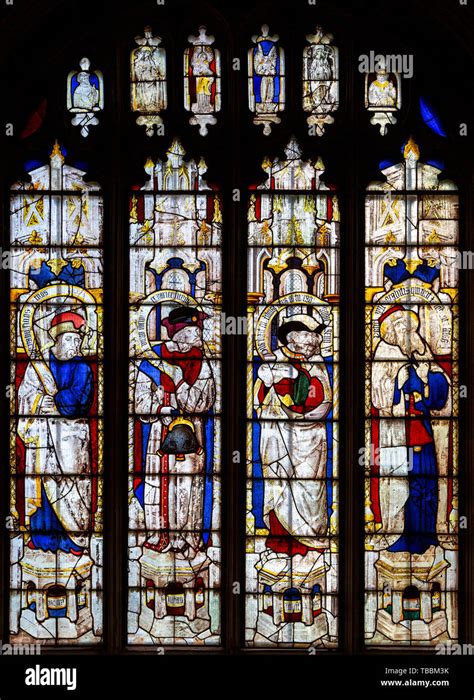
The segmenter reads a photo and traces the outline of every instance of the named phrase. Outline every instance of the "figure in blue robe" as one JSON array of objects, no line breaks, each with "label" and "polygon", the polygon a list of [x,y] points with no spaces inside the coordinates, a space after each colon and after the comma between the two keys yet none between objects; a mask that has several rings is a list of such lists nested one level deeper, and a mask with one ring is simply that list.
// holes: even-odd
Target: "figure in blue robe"
[{"label": "figure in blue robe", "polygon": [[[82,357],[78,356],[68,360],[58,360],[51,351],[50,356],[50,368],[58,390],[54,397],[54,401],[59,415],[70,418],[78,418],[87,416],[91,408],[94,396],[94,380],[92,370],[88,364]],[[31,538],[29,547],[54,552],[60,551],[70,552],[79,555],[83,550],[71,539],[49,501],[43,485],[41,485],[41,505],[30,518]]]},{"label": "figure in blue robe", "polygon": [[438,493],[438,483],[435,445],[431,423],[431,411],[438,411],[446,405],[449,391],[449,383],[443,371],[428,371],[426,385],[416,373],[416,360],[409,368],[409,375],[403,386],[399,387],[397,378],[394,389],[394,405],[399,404],[403,393],[405,403],[407,448],[411,459],[412,468],[408,475],[409,493],[404,509],[404,531],[397,541],[387,549],[393,552],[409,552],[413,554],[423,554],[430,546],[439,544],[436,532]]}]

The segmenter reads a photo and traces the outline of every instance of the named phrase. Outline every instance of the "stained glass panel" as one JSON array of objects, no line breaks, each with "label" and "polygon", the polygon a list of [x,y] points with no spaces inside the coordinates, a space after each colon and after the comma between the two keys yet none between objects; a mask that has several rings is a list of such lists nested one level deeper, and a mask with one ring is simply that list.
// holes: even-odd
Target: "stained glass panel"
[{"label": "stained glass panel", "polygon": [[246,645],[256,647],[337,647],[338,629],[338,538],[339,498],[338,494],[339,226],[338,195],[322,181],[324,166],[320,158],[315,163],[303,161],[299,145],[293,138],[285,149],[285,160],[264,160],[263,167],[268,179],[250,193],[248,213],[248,299],[247,448]]},{"label": "stained glass panel", "polygon": [[144,30],[144,37],[139,36],[134,39],[138,47],[131,51],[130,64],[130,87],[131,93],[130,98],[132,111],[138,113],[136,124],[145,126],[147,136],[153,136],[155,128],[159,128],[164,123],[160,114],[167,106],[166,50],[161,46],[161,37],[153,35],[151,27],[147,26]]},{"label": "stained glass panel", "polygon": [[252,40],[255,46],[248,51],[248,77],[249,105],[250,109],[255,115],[253,120],[255,125],[263,124],[263,134],[270,135],[272,124],[279,124],[281,120],[277,113],[284,110],[285,106],[285,57],[283,48],[278,45],[279,35],[270,36],[268,24],[261,27],[261,34],[252,36]]},{"label": "stained glass panel", "polygon": [[104,107],[104,83],[101,71],[90,71],[90,60],[87,58],[82,58],[79,63],[81,71],[71,71],[68,76],[67,81],[67,107],[69,112],[74,115],[71,121],[72,125],[80,127],[80,132],[83,137],[88,137],[90,127],[99,124],[98,113],[102,111]]},{"label": "stained glass panel", "polygon": [[199,133],[203,136],[208,134],[208,126],[218,123],[215,114],[221,110],[221,62],[220,51],[212,46],[215,40],[212,35],[207,36],[207,30],[205,26],[200,26],[198,36],[189,35],[188,40],[192,46],[184,50],[184,103],[186,110],[194,114],[189,120],[190,124],[199,126]]},{"label": "stained glass panel", "polygon": [[220,595],[221,577],[220,490],[221,412],[221,253],[222,214],[220,194],[202,179],[207,169],[204,161],[185,161],[183,148],[176,139],[168,150],[166,162],[148,160],[144,168],[150,179],[142,188],[133,191],[130,201],[130,307],[129,482],[129,590],[128,635],[129,644],[218,645],[221,632]]},{"label": "stained glass panel", "polygon": [[11,426],[10,461],[10,619],[11,639],[16,643],[40,642],[44,644],[88,644],[100,642],[102,635],[103,544],[102,530],[103,404],[102,271],[102,198],[98,184],[83,181],[86,172],[66,164],[61,147],[56,142],[47,165],[36,167],[28,173],[32,181],[14,183],[11,192],[10,237],[11,243],[11,383],[10,404]]},{"label": "stained glass panel", "polygon": [[332,34],[325,34],[319,24],[314,34],[309,34],[305,37],[310,45],[304,48],[303,53],[303,109],[311,114],[307,119],[308,125],[315,129],[315,133],[321,137],[324,133],[326,124],[331,124],[335,121],[330,112],[337,111],[339,104],[339,53],[337,48],[330,45],[333,39]]},{"label": "stained glass panel", "polygon": [[385,57],[379,56],[374,67],[374,72],[367,72],[365,78],[365,107],[372,115],[370,121],[371,124],[379,126],[381,136],[386,134],[388,125],[397,124],[396,112],[401,108],[401,76],[399,72],[388,70]]},{"label": "stained glass panel", "polygon": [[419,162],[419,147],[410,139],[404,148],[404,162],[384,167],[385,182],[371,183],[366,199],[366,482],[365,498],[366,520],[366,608],[365,617],[366,643],[371,646],[422,646],[457,640],[458,540],[458,300],[458,196],[453,182],[439,179],[441,168]]}]

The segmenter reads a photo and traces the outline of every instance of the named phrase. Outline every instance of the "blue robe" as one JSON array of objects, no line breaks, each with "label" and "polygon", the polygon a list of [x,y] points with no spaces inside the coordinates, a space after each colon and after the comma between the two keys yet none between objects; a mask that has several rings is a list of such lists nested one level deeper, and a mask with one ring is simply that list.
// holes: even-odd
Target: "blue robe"
[{"label": "blue robe", "polygon": [[[449,384],[443,372],[428,372],[428,397],[424,395],[425,387],[412,365],[409,370],[409,378],[402,387],[398,387],[398,379],[395,383],[394,392],[394,404],[398,404],[402,393],[408,397],[416,392],[421,395],[421,399],[414,402],[415,416],[407,416],[407,421],[420,420],[426,436],[432,440],[411,450],[412,468],[408,475],[409,493],[404,509],[404,531],[397,541],[389,547],[388,551],[422,554],[432,545],[438,545],[436,530],[438,495],[438,483],[435,447],[430,419],[430,410],[441,410],[446,405],[449,391]],[[409,411],[410,399],[405,397],[405,410]],[[414,444],[406,447],[413,448]]]},{"label": "blue robe", "polygon": [[[57,359],[51,352],[50,357],[50,368],[56,383],[58,390],[54,398],[57,409],[61,416],[78,418],[86,416],[89,412],[93,402],[94,394],[94,382],[92,370],[84,359],[80,357],[62,361]],[[30,518],[31,540],[35,548],[45,551],[57,552],[59,550],[68,552],[72,549],[80,550],[68,535],[49,502],[43,486],[41,486],[41,505]]]}]

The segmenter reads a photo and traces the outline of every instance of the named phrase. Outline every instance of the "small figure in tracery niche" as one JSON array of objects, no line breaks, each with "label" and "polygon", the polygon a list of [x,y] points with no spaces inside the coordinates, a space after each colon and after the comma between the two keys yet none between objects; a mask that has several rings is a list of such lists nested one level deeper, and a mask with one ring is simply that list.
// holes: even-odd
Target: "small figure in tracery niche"
[{"label": "small figure in tracery niche", "polygon": [[393,82],[389,79],[389,75],[384,67],[376,72],[376,78],[370,83],[368,95],[369,106],[388,106],[392,107],[396,105],[397,90]]},{"label": "small figure in tracery niche", "polygon": [[98,125],[99,121],[96,114],[104,108],[104,90],[103,77],[101,71],[89,71],[90,66],[90,62],[88,58],[82,58],[79,64],[81,69],[80,71],[71,71],[68,76],[67,81],[67,103],[68,111],[75,114],[71,122],[74,126],[81,126],[81,136],[87,137],[89,133],[89,127],[93,125]]},{"label": "small figure in tracery niche", "polygon": [[190,124],[199,126],[200,134],[204,136],[208,133],[207,127],[218,123],[214,114],[220,111],[221,102],[220,89],[221,74],[219,50],[212,46],[215,40],[213,35],[208,36],[206,26],[200,26],[198,36],[189,35],[188,40],[193,46],[185,49],[184,56],[184,100],[185,108],[194,114],[190,119]]},{"label": "small figure in tracery niche", "polygon": [[269,25],[263,25],[260,36],[254,35],[251,40],[257,45],[249,51],[249,107],[255,114],[254,123],[264,125],[263,133],[268,136],[271,132],[271,123],[281,123],[276,113],[284,109],[285,97],[284,50],[277,45],[279,35],[269,36]]},{"label": "small figure in tracery niche", "polygon": [[385,60],[380,60],[376,68],[375,76],[372,80],[370,75],[366,73],[365,100],[365,105],[368,110],[374,113],[371,119],[371,124],[379,125],[381,134],[386,135],[388,124],[395,124],[397,121],[395,114],[401,107],[401,88],[400,73],[387,72]]}]

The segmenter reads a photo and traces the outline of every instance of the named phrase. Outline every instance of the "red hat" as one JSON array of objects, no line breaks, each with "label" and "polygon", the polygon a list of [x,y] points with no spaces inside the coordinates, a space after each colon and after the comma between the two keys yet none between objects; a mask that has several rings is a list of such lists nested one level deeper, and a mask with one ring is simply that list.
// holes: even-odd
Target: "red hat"
[{"label": "red hat", "polygon": [[390,307],[385,311],[383,313],[379,318],[378,321],[380,326],[384,320],[393,313],[396,312],[401,311],[405,311],[404,307],[400,305],[395,305],[391,307]]},{"label": "red hat", "polygon": [[85,334],[87,325],[85,319],[79,314],[72,312],[63,312],[54,317],[48,334],[55,340],[60,335],[64,333],[69,332]]},{"label": "red hat", "polygon": [[378,318],[379,324],[380,332],[383,338],[385,333],[386,329],[385,321],[393,314],[397,314],[399,320],[405,318],[411,318],[415,327],[418,328],[419,324],[419,319],[415,311],[411,309],[403,307],[402,305],[397,304],[390,307]]},{"label": "red hat", "polygon": [[172,310],[167,318],[162,321],[162,324],[166,329],[170,338],[183,328],[190,326],[198,326],[202,331],[203,325],[203,320],[209,315],[193,307],[183,306]]}]

